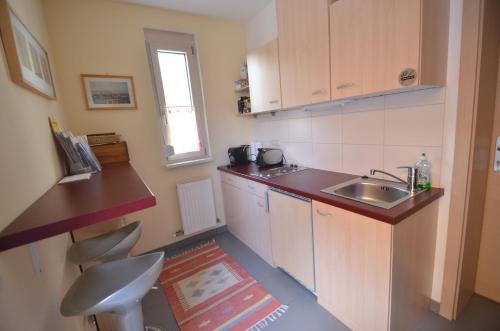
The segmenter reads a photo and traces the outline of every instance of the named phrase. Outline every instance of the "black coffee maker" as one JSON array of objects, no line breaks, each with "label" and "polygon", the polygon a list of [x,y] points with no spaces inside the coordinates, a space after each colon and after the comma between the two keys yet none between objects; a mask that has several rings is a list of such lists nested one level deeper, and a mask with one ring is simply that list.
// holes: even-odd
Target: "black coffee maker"
[{"label": "black coffee maker", "polygon": [[243,145],[236,147],[232,147],[228,149],[228,154],[231,168],[232,167],[241,165],[245,165],[249,163],[248,156],[247,152],[250,147],[249,145]]}]

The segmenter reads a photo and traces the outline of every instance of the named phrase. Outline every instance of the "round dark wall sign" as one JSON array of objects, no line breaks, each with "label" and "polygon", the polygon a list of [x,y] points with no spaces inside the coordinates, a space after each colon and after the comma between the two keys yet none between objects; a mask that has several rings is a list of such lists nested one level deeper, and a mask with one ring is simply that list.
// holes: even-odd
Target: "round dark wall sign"
[{"label": "round dark wall sign", "polygon": [[399,77],[399,81],[400,85],[405,86],[409,86],[413,84],[416,80],[416,76],[417,76],[416,70],[411,68],[407,68],[400,73]]}]

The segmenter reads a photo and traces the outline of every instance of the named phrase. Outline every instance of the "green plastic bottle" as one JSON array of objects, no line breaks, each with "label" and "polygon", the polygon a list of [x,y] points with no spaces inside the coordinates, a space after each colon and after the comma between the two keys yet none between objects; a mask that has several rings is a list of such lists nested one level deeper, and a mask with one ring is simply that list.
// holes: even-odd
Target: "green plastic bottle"
[{"label": "green plastic bottle", "polygon": [[432,166],[425,153],[422,153],[419,160],[416,163],[416,167],[418,170],[418,188],[423,189],[427,190],[431,188],[431,170]]}]

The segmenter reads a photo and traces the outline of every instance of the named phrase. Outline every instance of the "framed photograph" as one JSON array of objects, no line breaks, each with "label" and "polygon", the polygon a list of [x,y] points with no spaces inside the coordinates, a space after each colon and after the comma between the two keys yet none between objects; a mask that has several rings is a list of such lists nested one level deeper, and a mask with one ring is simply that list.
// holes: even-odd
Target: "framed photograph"
[{"label": "framed photograph", "polygon": [[94,75],[82,74],[81,77],[85,95],[87,107],[88,110],[114,110],[137,109],[137,106],[133,81],[133,77],[129,76]]},{"label": "framed photograph", "polygon": [[6,58],[11,78],[15,83],[31,91],[49,99],[55,99],[56,96],[47,52],[15,14],[9,6],[7,0],[0,0],[0,30]]}]

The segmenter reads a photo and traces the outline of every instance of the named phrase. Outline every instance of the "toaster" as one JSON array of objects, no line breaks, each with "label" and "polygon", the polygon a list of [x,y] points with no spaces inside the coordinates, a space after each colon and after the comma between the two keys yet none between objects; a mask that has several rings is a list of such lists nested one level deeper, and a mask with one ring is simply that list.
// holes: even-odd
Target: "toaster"
[{"label": "toaster", "polygon": [[271,166],[279,166],[283,165],[284,155],[283,157],[283,152],[281,149],[263,148],[259,148],[258,151],[257,158],[256,162],[258,166],[266,167]]},{"label": "toaster", "polygon": [[249,162],[247,152],[248,154],[249,145],[243,145],[236,147],[232,147],[228,149],[228,155],[231,167],[248,164]]}]

